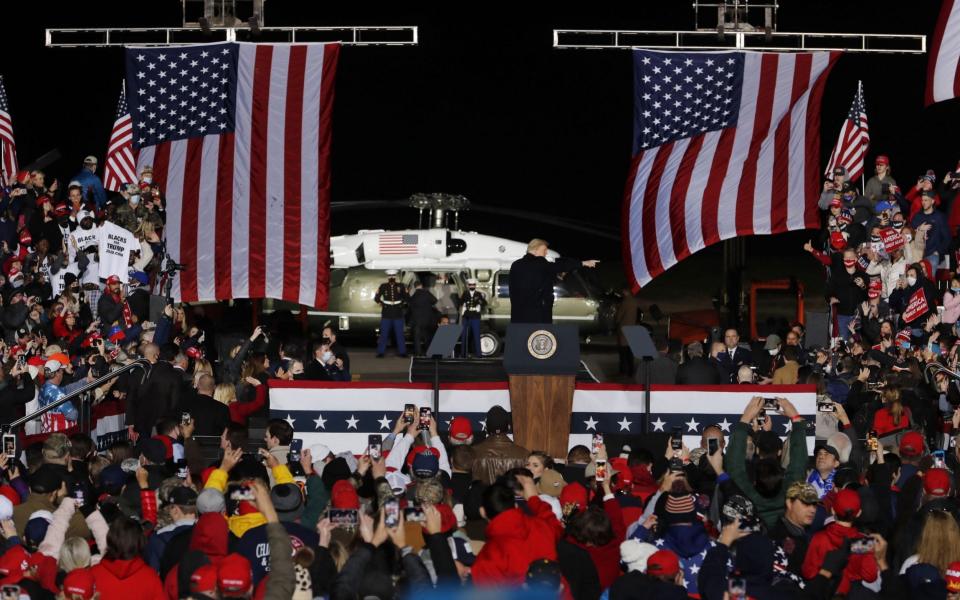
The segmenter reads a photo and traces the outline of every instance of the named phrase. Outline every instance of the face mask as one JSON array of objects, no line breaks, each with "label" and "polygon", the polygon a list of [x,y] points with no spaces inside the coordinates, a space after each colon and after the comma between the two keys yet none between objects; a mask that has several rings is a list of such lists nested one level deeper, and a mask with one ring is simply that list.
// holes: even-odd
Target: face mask
[{"label": "face mask", "polygon": [[468,289],[470,291],[475,291],[476,287],[474,286],[469,286]]},{"label": "face mask", "polygon": [[131,205],[135,206],[139,204],[140,200],[140,196],[136,194],[130,197],[129,202]]},{"label": "face mask", "polygon": [[909,286],[914,286],[917,282],[917,278],[915,277],[907,277],[906,280]]},{"label": "face mask", "polygon": [[904,221],[895,221],[892,223],[892,227],[897,230],[898,230],[902,229],[904,225]]},{"label": "face mask", "polygon": [[778,353],[778,349],[774,349],[776,348],[768,350],[770,356],[776,356]]},{"label": "face mask", "polygon": [[145,176],[141,179],[144,183],[151,184],[152,182],[152,176]]},{"label": "face mask", "polygon": [[333,356],[332,352],[328,351],[327,351],[322,354],[322,362],[325,363],[329,362],[330,360]]},{"label": "face mask", "polygon": [[956,295],[956,294],[960,294],[960,288],[956,288],[952,287],[951,290],[952,293]]},{"label": "face mask", "polygon": [[844,259],[843,264],[844,262],[844,266],[848,268],[853,267],[856,265],[857,261],[854,259]]},{"label": "face mask", "polygon": [[823,367],[823,372],[827,374],[830,374],[832,371],[832,366],[829,364],[825,364]]}]

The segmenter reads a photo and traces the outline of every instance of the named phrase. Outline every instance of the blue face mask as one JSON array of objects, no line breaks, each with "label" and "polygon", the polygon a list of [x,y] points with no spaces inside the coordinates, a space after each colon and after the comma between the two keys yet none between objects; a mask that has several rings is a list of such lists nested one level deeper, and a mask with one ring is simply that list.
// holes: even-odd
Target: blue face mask
[{"label": "blue face mask", "polygon": [[952,287],[951,286],[951,291],[953,294],[957,294],[960,293],[960,288]]}]

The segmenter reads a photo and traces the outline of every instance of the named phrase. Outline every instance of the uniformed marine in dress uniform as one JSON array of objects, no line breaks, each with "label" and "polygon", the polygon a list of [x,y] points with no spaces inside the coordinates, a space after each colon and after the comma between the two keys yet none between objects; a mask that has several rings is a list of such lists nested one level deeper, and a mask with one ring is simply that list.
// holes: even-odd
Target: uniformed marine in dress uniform
[{"label": "uniformed marine in dress uniform", "polygon": [[392,269],[386,271],[389,280],[385,283],[381,284],[375,296],[374,301],[381,305],[381,321],[376,356],[381,359],[385,352],[390,332],[394,332],[399,357],[406,357],[406,348],[404,336],[404,317],[409,296],[404,285],[396,281],[397,270]]},{"label": "uniformed marine in dress uniform", "polygon": [[469,349],[472,343],[474,356],[478,357],[482,356],[480,344],[480,325],[481,317],[486,308],[487,303],[483,294],[476,290],[477,280],[471,278],[467,280],[468,288],[459,298],[462,315],[462,330],[461,345],[463,357],[467,357]]}]

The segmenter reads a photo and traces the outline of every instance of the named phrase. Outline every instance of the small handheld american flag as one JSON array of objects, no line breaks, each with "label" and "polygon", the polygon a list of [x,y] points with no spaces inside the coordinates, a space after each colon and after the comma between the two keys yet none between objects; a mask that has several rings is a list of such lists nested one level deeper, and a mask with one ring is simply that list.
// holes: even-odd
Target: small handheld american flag
[{"label": "small handheld american flag", "polygon": [[862,175],[864,167],[864,159],[869,143],[869,130],[863,95],[862,82],[858,82],[857,92],[842,128],[836,145],[832,153],[825,172],[828,177],[836,167],[844,167],[847,172],[847,181],[854,181]]},{"label": "small handheld american flag", "polygon": [[132,125],[124,91],[121,91],[117,109],[117,115],[112,131],[105,162],[104,177],[104,188],[113,191],[120,191],[122,184],[137,181],[136,160],[132,144]]},{"label": "small handheld american flag", "polygon": [[9,111],[8,101],[2,76],[0,76],[0,176],[6,185],[14,181],[18,168],[16,153],[16,146],[13,133],[12,120]]}]

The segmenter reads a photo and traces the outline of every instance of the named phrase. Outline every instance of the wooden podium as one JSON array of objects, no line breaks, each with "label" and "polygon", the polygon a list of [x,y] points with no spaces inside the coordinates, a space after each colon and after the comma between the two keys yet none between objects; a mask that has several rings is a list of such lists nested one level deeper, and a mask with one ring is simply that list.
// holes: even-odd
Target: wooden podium
[{"label": "wooden podium", "polygon": [[541,450],[555,458],[565,458],[568,452],[575,378],[579,365],[579,338],[576,326],[544,324],[512,324],[508,326],[503,366],[509,375],[509,386],[514,438],[515,442],[529,450]]}]

